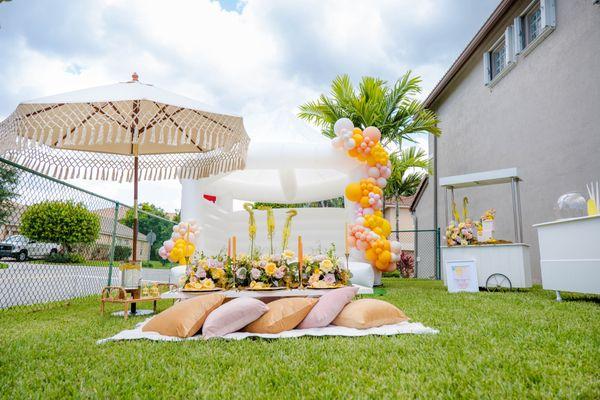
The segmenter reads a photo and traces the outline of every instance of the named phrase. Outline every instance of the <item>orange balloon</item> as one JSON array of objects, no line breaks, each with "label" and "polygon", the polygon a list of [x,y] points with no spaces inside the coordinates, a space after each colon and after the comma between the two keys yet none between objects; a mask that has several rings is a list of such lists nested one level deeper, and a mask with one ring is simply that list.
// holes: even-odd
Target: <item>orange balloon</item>
[{"label": "orange balloon", "polygon": [[352,138],[353,138],[357,146],[361,144],[363,140],[363,136],[359,134],[354,134]]},{"label": "orange balloon", "polygon": [[361,199],[362,195],[362,193],[361,188],[359,183],[354,182],[347,185],[345,189],[345,194],[347,198],[351,201],[357,202]]}]

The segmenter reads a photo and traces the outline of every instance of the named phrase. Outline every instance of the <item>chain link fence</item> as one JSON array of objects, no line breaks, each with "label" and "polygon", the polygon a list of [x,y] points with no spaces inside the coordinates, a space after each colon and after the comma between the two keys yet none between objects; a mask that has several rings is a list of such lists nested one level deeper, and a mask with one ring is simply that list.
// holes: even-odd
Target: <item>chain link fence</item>
[{"label": "chain link fence", "polygon": [[[0,158],[0,311],[14,307],[24,307],[41,308],[80,297],[99,294],[104,285],[120,283],[119,263],[130,259],[133,242],[133,210],[115,201],[41,174]],[[157,247],[170,236],[175,222],[140,210],[139,214],[138,259],[143,262],[142,278],[157,281],[168,281],[169,265],[162,264],[157,255]]]},{"label": "chain link fence", "polygon": [[391,231],[390,239],[398,240],[401,244],[403,250],[398,267],[401,276],[405,278],[436,279],[440,279],[440,231],[432,229],[430,230],[409,230]]}]

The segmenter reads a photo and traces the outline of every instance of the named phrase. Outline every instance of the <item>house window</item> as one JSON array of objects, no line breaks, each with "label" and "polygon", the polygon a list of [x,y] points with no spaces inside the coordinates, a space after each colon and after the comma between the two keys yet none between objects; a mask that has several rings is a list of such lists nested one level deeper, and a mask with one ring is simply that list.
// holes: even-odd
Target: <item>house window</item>
[{"label": "house window", "polygon": [[525,35],[523,35],[525,39],[524,48],[528,45],[540,35],[542,29],[541,14],[541,10],[538,4],[534,9],[530,11],[526,14],[524,18],[525,26]]},{"label": "house window", "polygon": [[504,33],[484,55],[484,80],[486,85],[491,86],[497,81],[512,67],[514,59],[513,44],[514,40],[513,35],[513,25],[506,28]]},{"label": "house window", "polygon": [[504,42],[502,42],[491,51],[491,59],[492,63],[491,74],[491,79],[493,79],[505,68],[506,64],[506,47]]},{"label": "house window", "polygon": [[556,13],[555,0],[535,0],[526,7],[522,14],[514,19],[515,33],[515,50],[516,54],[526,55],[542,41],[554,28],[556,24]]}]

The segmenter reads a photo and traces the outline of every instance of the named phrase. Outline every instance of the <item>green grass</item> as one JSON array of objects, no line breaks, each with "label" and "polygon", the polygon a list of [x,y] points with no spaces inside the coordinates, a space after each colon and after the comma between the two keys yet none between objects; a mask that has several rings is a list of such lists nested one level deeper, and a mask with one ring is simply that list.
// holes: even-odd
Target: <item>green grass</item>
[{"label": "green grass", "polygon": [[9,265],[5,263],[1,263],[0,261],[0,269],[5,269],[9,267]]},{"label": "green grass", "polygon": [[126,321],[121,318],[99,316],[97,299],[78,300],[65,307],[55,307],[45,311],[15,310],[0,312],[0,396],[13,399],[38,397],[49,398],[77,397],[90,398],[239,398],[253,399],[274,398],[424,398],[528,399],[533,398],[600,398],[600,298],[570,295],[561,303],[554,302],[554,294],[537,288],[529,291],[505,293],[448,294],[439,282],[385,279],[385,294],[380,297],[397,305],[413,319],[440,330],[438,335],[403,335],[391,337],[331,338],[310,338],[271,340],[163,342],[137,341],[95,345],[97,340],[134,326],[142,317]]}]

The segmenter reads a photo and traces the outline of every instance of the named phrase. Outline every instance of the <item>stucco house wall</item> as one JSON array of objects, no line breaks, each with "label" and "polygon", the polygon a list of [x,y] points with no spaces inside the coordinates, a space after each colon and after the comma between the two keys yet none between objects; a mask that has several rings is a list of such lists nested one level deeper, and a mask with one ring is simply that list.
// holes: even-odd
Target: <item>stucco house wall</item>
[{"label": "stucco house wall", "polygon": [[[585,183],[600,179],[600,7],[591,0],[556,0],[556,29],[526,56],[518,56],[516,65],[491,89],[484,85],[483,55],[531,1],[518,1],[490,33],[475,53],[431,106],[438,114],[443,135],[438,139],[438,177],[504,168],[517,167],[523,180],[521,186],[524,242],[531,245],[531,257],[534,282],[540,282],[539,257],[537,232],[532,228],[532,224],[555,219],[553,208],[557,197],[569,191],[585,192]],[[467,195],[471,204],[470,215],[477,218],[487,208],[497,208],[497,238],[514,239],[510,185],[456,191],[457,202]],[[420,228],[433,227],[433,183],[426,190],[417,208]],[[445,223],[444,191],[439,189],[438,222],[442,229]]]}]

